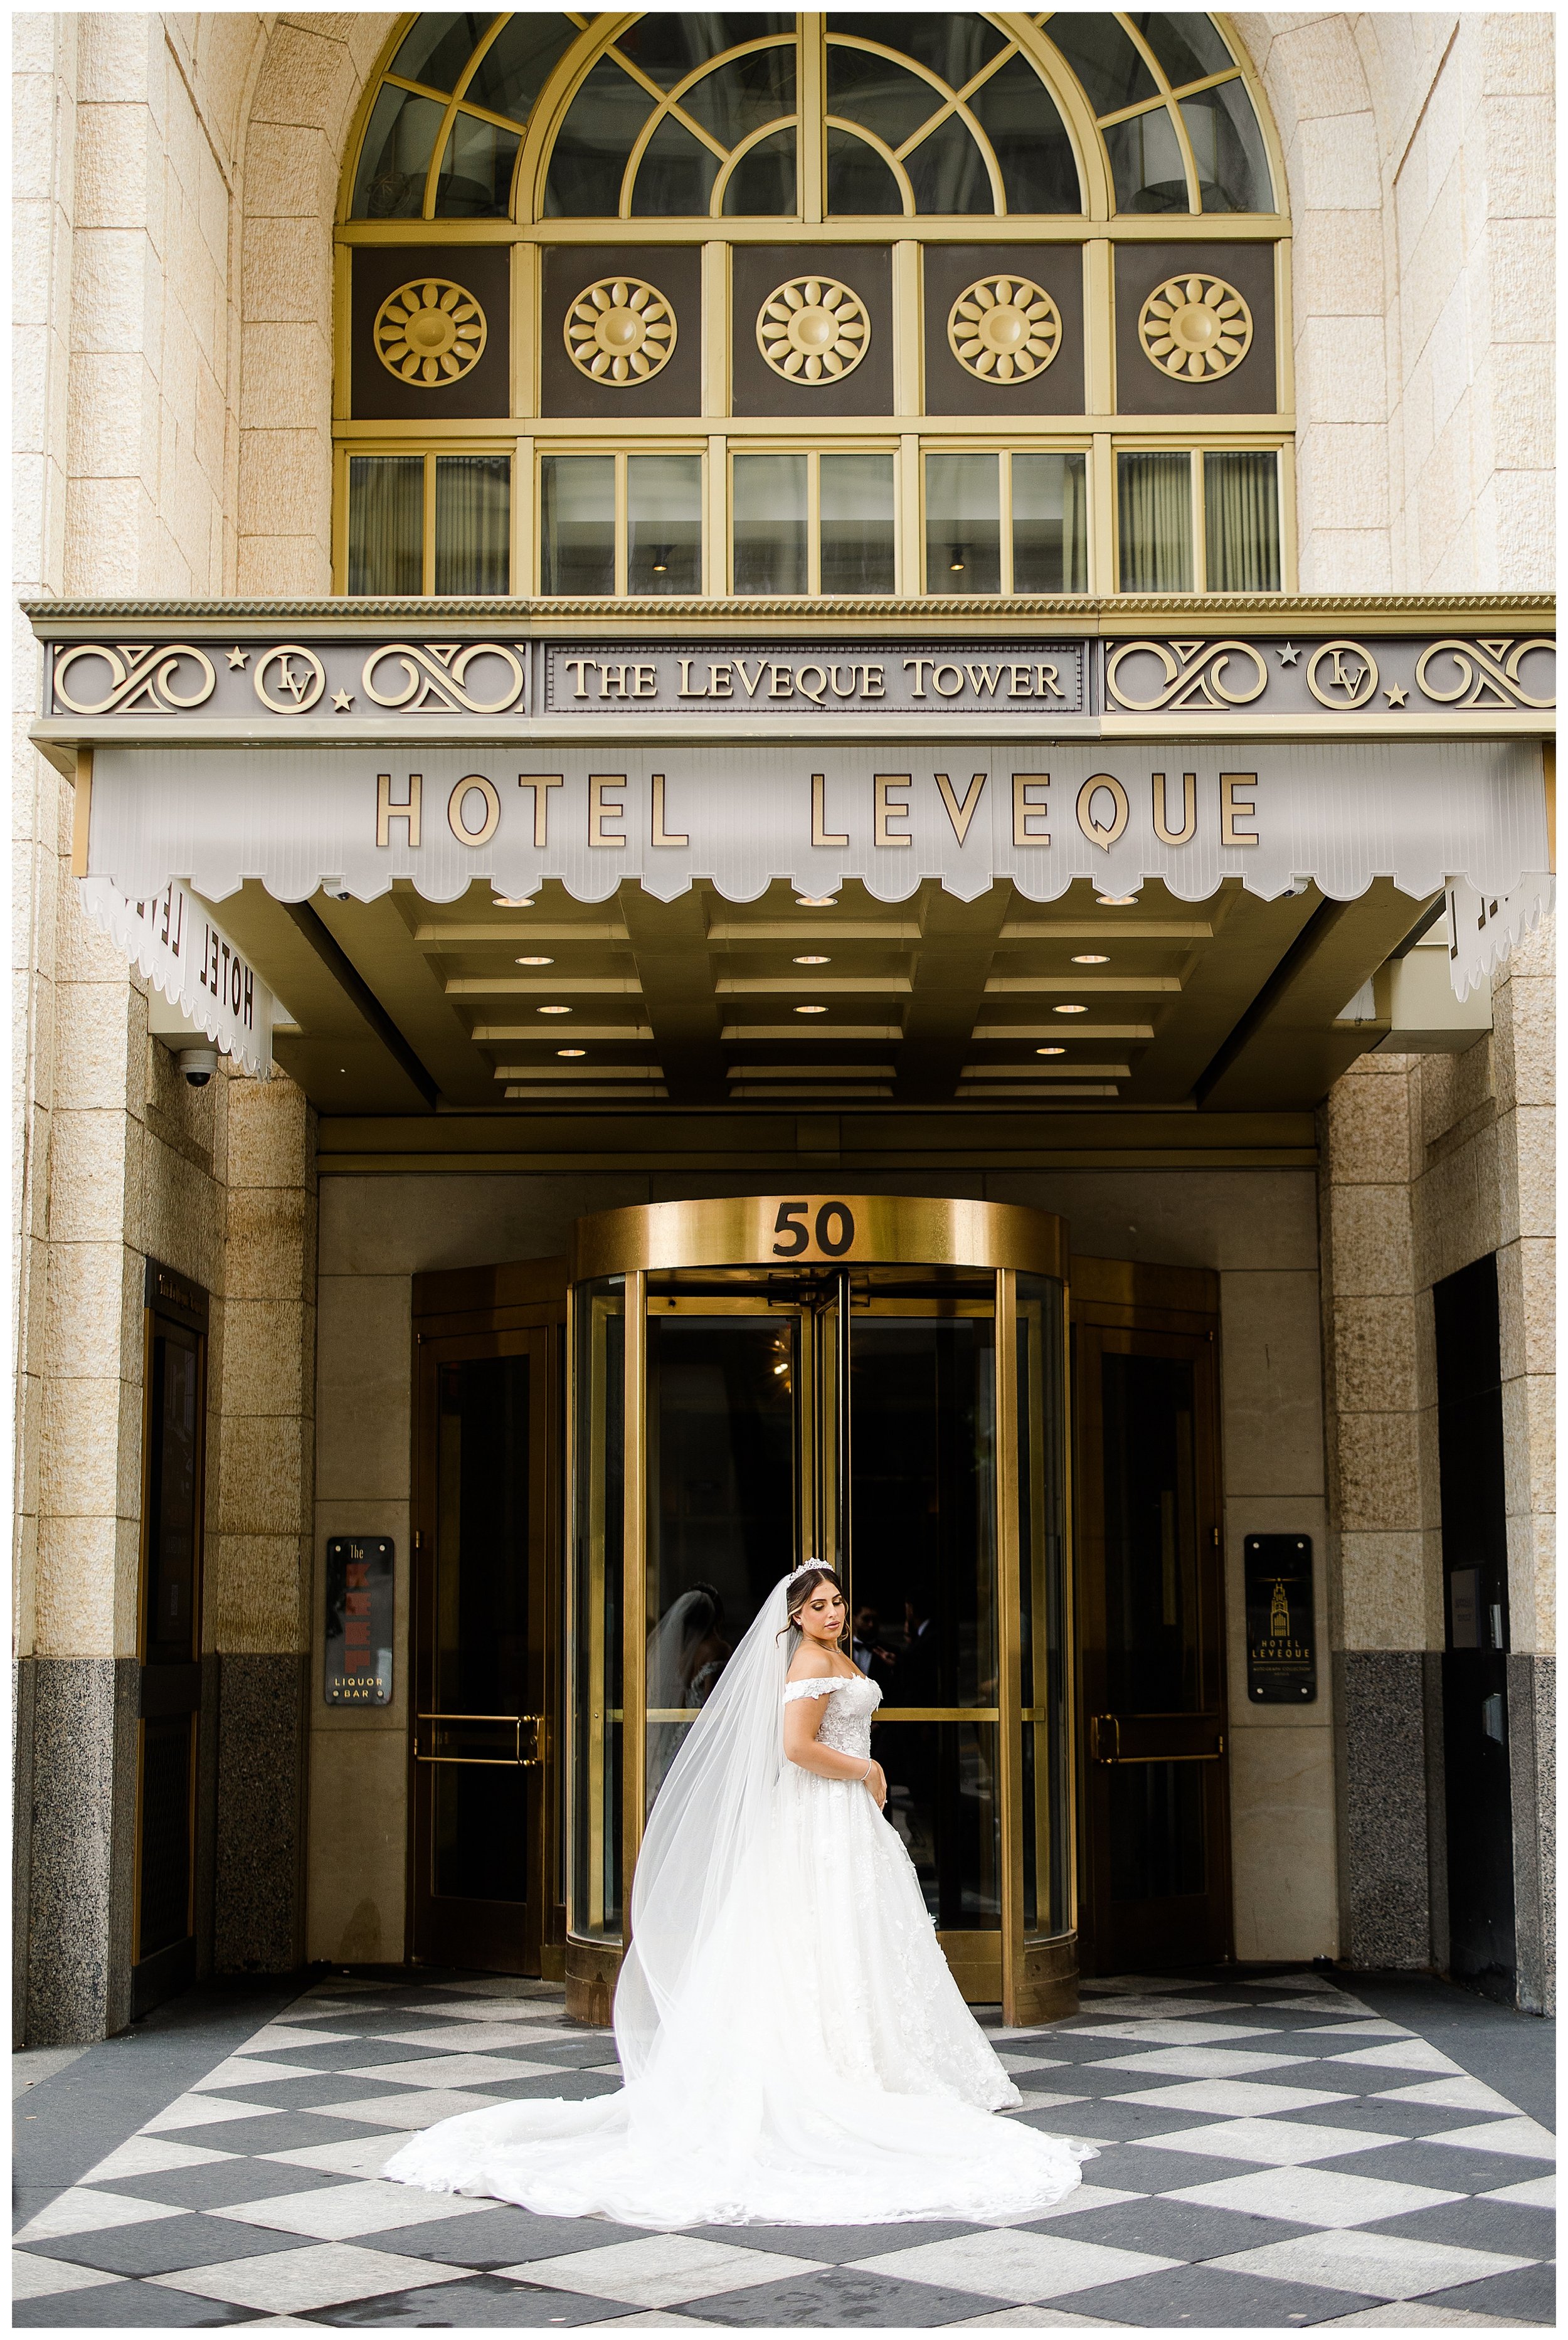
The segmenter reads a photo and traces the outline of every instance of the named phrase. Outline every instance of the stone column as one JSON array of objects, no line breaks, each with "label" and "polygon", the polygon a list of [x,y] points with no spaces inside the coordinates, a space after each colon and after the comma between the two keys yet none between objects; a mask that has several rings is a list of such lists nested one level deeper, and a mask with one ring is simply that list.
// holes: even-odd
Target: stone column
[{"label": "stone column", "polygon": [[203,1638],[218,1667],[215,1963],[220,1970],[287,1971],[303,1958],[304,1790],[303,1694],[313,1502],[316,1200],[314,1112],[294,1083],[277,1074],[266,1084],[236,1076],[228,1081],[230,1134],[224,1242],[224,1340],[220,1389],[221,1492],[208,1560]]}]

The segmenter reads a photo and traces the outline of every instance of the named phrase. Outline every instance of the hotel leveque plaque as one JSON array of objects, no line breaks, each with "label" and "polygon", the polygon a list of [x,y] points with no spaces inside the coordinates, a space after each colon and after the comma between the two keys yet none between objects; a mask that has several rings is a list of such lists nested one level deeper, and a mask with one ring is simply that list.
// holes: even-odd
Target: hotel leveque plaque
[{"label": "hotel leveque plaque", "polygon": [[1297,1704],[1315,1700],[1317,1695],[1311,1538],[1289,1534],[1260,1534],[1245,1538],[1245,1571],[1248,1701]]}]

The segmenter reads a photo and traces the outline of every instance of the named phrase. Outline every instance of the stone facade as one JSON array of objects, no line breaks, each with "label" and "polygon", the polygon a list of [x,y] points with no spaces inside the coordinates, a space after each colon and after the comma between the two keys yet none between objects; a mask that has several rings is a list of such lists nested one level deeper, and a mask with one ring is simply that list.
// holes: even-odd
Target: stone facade
[{"label": "stone facade", "polygon": [[[211,1294],[204,1721],[216,1785],[201,1883],[203,1954],[223,1968],[285,1968],[303,1955],[401,1956],[401,1901],[330,1876],[342,1780],[317,1776],[311,1833],[315,1885],[306,1936],[306,1783],[324,1735],[303,1725],[314,1551],[345,1494],[405,1516],[408,1443],[396,1405],[350,1468],[342,1412],[317,1442],[314,1117],[292,1085],[223,1076],[193,1092],[148,1029],[145,988],[80,915],[69,877],[72,787],[28,742],[36,653],[17,619],[13,768],[14,1618],[16,1659],[17,2026],[34,2042],[95,2037],[127,2019],[142,1460],[143,1263],[158,1258]],[[1267,1242],[1166,1182],[1132,1217],[1221,1215],[1192,1256],[1220,1268],[1235,1380],[1226,1427],[1232,1530],[1316,1522],[1326,1497],[1335,1682],[1314,1718],[1251,1716],[1236,1744],[1236,1829],[1257,1886],[1236,1909],[1240,1953],[1421,1964],[1443,1951],[1418,1804],[1431,1808],[1431,1654],[1439,1645],[1429,1291],[1438,1275],[1495,1248],[1503,1298],[1516,1783],[1547,1780],[1551,1744],[1550,946],[1537,936],[1496,986],[1494,1036],[1460,1059],[1364,1060],[1325,1105],[1319,1210],[1325,1411],[1316,1412],[1319,1260],[1296,1203]],[[308,595],[331,585],[333,209],[354,112],[396,18],[370,10],[332,15],[26,14],[15,17],[14,473],[16,590],[59,595]],[[1236,16],[1276,122],[1292,208],[1299,569],[1304,590],[1532,589],[1551,583],[1551,18],[1522,14]],[[1515,1790],[1521,1947],[1533,2003],[1546,2003],[1551,1929],[1550,1800]],[[1263,1424],[1246,1393],[1280,1309],[1305,1364]],[[338,1245],[323,1282],[321,1388],[340,1391],[352,1315]],[[400,1738],[357,1715],[365,1788],[402,1778]],[[1384,1762],[1397,1769],[1400,1852],[1391,1860]]]}]

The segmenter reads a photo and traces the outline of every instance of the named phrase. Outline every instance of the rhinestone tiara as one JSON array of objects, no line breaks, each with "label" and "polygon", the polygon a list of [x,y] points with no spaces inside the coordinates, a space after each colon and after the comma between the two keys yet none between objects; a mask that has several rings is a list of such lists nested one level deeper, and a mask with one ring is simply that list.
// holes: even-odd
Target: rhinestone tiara
[{"label": "rhinestone tiara", "polygon": [[836,1578],[837,1572],[832,1565],[814,1558],[798,1567],[791,1574],[787,1584],[791,1585],[802,1576],[814,1571],[821,1571]]}]

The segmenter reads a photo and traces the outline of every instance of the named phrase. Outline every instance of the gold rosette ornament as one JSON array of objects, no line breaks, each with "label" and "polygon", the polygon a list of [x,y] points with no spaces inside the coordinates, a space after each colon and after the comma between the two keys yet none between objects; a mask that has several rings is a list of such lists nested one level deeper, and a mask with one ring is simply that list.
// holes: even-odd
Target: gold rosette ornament
[{"label": "gold rosette ornament", "polygon": [[1061,344],[1061,320],[1055,302],[1043,287],[1029,280],[1003,276],[976,281],[953,303],[948,322],[948,342],[958,362],[971,375],[995,383],[1029,380],[1050,365]]},{"label": "gold rosette ornament", "polygon": [[869,344],[871,324],[864,304],[852,289],[843,283],[821,277],[802,277],[782,283],[764,302],[758,317],[757,339],[765,361],[775,372],[789,380],[813,384],[842,379],[858,364]]},{"label": "gold rosette ornament", "polygon": [[1146,297],[1137,326],[1143,350],[1152,365],[1174,379],[1210,381],[1229,373],[1245,355],[1253,337],[1253,319],[1246,302],[1234,287],[1219,278],[1196,274],[1167,280]]},{"label": "gold rosette ornament", "polygon": [[451,280],[429,278],[403,283],[382,302],[374,321],[373,340],[381,362],[395,377],[421,387],[443,387],[462,378],[474,367],[486,344],[487,326],[483,310],[471,292]]},{"label": "gold rosette ornament", "polygon": [[633,278],[603,279],[586,287],[570,306],[563,328],[567,350],[576,369],[591,380],[613,386],[636,385],[661,371],[676,345],[676,317],[668,301],[651,283]]}]

